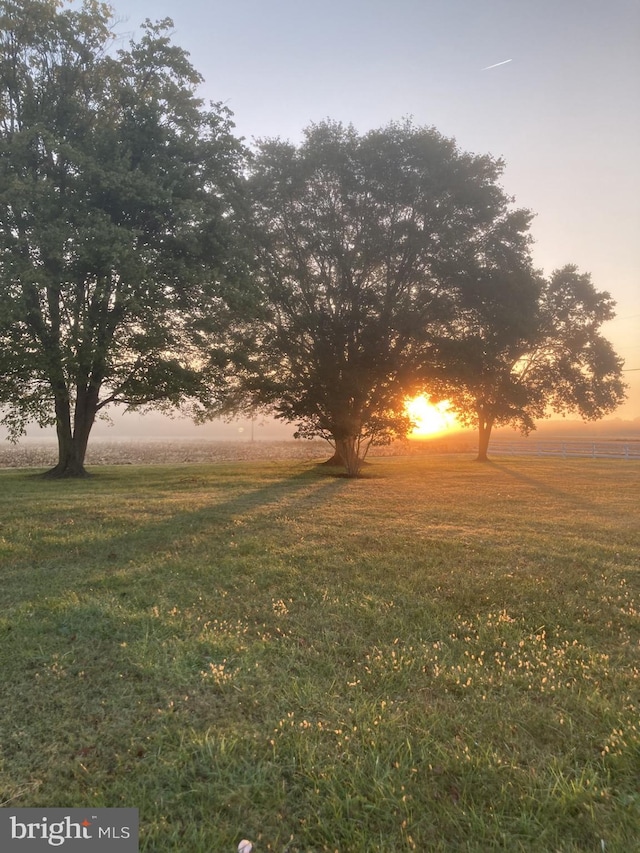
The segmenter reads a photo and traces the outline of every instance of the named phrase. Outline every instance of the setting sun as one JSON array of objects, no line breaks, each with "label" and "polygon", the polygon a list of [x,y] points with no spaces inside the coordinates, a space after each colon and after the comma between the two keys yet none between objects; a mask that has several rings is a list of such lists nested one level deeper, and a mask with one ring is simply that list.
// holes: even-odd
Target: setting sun
[{"label": "setting sun", "polygon": [[422,395],[407,401],[406,410],[408,414],[417,424],[410,434],[411,437],[420,437],[433,436],[448,432],[460,426],[454,414],[450,409],[449,401],[442,401],[434,404],[430,403],[428,397]]}]

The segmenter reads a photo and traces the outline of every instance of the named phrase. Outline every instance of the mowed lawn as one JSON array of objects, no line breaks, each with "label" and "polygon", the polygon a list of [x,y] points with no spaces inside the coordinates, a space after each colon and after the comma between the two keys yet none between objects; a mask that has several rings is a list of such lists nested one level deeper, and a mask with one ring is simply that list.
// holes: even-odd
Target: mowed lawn
[{"label": "mowed lawn", "polygon": [[1,803],[17,807],[138,807],[142,851],[231,852],[247,837],[257,853],[417,851],[640,851],[640,465],[626,461],[510,459],[482,465],[462,456],[373,460],[360,480],[349,480],[311,462],[95,468],[91,480],[46,482],[29,471],[0,471]]}]

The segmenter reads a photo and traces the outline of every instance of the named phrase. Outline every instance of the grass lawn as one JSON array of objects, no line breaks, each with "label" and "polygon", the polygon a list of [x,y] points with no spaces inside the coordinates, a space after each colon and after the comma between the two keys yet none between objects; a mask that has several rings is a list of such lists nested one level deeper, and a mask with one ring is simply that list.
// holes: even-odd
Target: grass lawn
[{"label": "grass lawn", "polygon": [[233,852],[241,838],[253,840],[255,853],[417,851],[639,851],[640,842],[640,466],[628,461],[508,459],[483,466],[462,457],[376,459],[355,482],[306,462],[98,468],[87,481],[45,482],[27,471],[0,471],[0,746],[0,803],[17,807],[138,807],[142,851]]}]

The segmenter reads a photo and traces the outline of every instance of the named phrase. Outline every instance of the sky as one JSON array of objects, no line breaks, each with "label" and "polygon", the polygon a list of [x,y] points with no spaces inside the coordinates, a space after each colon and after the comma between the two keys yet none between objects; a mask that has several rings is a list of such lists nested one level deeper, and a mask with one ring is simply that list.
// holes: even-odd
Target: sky
[{"label": "sky", "polygon": [[533,210],[534,261],[546,273],[569,262],[590,273],[596,288],[610,292],[617,303],[617,318],[603,328],[624,361],[630,397],[614,414],[625,419],[640,417],[640,3],[636,0],[380,0],[184,0],[112,0],[119,34],[133,35],[145,19],[173,18],[173,41],[190,52],[192,63],[205,79],[200,93],[207,101],[222,102],[233,111],[237,134],[247,140],[277,136],[297,142],[308,123],[329,118],[352,124],[361,132],[408,116],[455,139],[463,150],[502,157],[506,163],[502,184],[518,205]]},{"label": "sky", "polygon": [[518,206],[533,210],[534,261],[546,274],[569,262],[590,273],[596,288],[608,291],[617,302],[617,318],[602,329],[625,361],[629,398],[611,417],[640,419],[640,30],[640,0],[322,0],[111,0],[117,22],[115,29],[125,41],[136,33],[144,19],[173,18],[173,41],[190,53],[192,63],[204,79],[200,94],[208,101],[222,102],[233,111],[237,134],[249,143],[258,138],[279,136],[297,142],[308,123],[329,118],[353,124],[360,133],[406,117],[456,139],[462,150],[503,157],[506,164],[502,184]]}]

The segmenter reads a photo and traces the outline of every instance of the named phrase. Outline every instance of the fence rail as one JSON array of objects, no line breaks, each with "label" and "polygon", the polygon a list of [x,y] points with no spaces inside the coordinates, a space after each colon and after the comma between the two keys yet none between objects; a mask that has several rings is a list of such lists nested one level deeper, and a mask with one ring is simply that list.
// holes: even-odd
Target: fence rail
[{"label": "fence rail", "polygon": [[601,459],[623,459],[640,461],[640,441],[590,441],[586,440],[564,441],[534,441],[522,440],[506,441],[500,440],[490,442],[489,455],[523,455],[552,456],[564,458],[585,457]]}]

